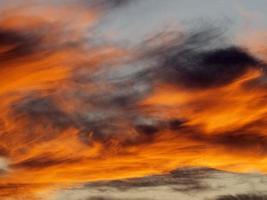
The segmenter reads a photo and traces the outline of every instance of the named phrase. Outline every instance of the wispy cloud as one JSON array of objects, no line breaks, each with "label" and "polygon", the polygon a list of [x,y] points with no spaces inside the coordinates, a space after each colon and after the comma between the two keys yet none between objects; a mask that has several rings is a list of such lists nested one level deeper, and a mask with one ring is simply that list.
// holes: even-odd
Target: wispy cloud
[{"label": "wispy cloud", "polygon": [[[157,34],[133,48],[127,48],[125,44],[116,45],[107,41],[97,45],[92,32],[107,11],[126,5],[124,1],[92,1],[79,3],[51,4],[47,3],[22,6],[1,12],[0,24],[0,96],[1,100],[0,131],[0,152],[3,159],[8,161],[0,181],[0,196],[4,198],[11,196],[33,198],[42,191],[81,184],[94,180],[104,180],[137,177],[170,171],[178,167],[193,166],[205,166],[226,170],[243,172],[256,171],[266,172],[266,104],[266,71],[265,58],[252,54],[250,49],[244,48],[242,44],[230,43],[221,28],[213,25]],[[188,187],[198,189],[199,185],[193,180]]]}]

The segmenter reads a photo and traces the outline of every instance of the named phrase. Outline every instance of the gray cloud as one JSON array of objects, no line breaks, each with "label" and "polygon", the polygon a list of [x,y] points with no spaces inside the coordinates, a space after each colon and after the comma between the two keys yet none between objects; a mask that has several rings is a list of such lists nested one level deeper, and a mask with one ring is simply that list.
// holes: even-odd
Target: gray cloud
[{"label": "gray cloud", "polygon": [[128,200],[135,200],[139,199],[152,200],[160,200],[162,199],[171,200],[177,199],[192,200],[257,200],[263,198],[263,200],[266,198],[266,191],[265,186],[267,182],[266,176],[259,174],[245,174],[231,173],[208,168],[186,168],[182,169],[178,169],[167,174],[128,179],[124,179],[113,181],[104,181],[89,183],[80,188],[59,191],[53,200],[60,200],[64,199],[69,200],[84,200],[101,198],[105,200],[119,200],[123,199]]},{"label": "gray cloud", "polygon": [[223,195],[215,199],[218,200],[265,200],[267,199],[267,195],[255,194],[240,194],[236,195]]}]

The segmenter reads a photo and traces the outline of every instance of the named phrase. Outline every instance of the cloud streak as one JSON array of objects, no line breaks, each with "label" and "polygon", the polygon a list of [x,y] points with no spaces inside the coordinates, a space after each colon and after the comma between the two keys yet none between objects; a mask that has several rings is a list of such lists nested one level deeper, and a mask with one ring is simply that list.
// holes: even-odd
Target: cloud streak
[{"label": "cloud streak", "polygon": [[0,111],[0,154],[9,162],[0,183],[0,197],[25,195],[29,198],[46,189],[70,186],[94,180],[100,180],[136,177],[173,170],[178,167],[193,166],[205,166],[225,170],[245,172],[255,170],[266,172],[266,135],[265,131],[266,101],[266,89],[261,82],[267,78],[264,59],[251,54],[249,50],[237,44],[230,44],[222,41],[223,34],[220,29],[209,27],[160,34],[131,49],[108,43],[97,45],[91,32],[106,11],[121,6],[122,1],[103,1],[104,6],[85,5],[50,5],[19,8],[3,13],[0,22],[0,82],[1,86],[0,93],[1,100]]}]

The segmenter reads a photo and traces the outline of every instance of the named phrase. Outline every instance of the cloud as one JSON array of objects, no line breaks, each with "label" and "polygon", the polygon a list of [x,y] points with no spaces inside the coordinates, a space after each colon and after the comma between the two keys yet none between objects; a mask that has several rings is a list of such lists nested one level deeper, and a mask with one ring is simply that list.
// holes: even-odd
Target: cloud
[{"label": "cloud", "polygon": [[134,0],[83,0],[82,2],[88,6],[91,7],[100,7],[101,9],[105,9],[109,11],[114,9],[121,8],[125,6],[129,5],[129,4],[134,2],[134,3],[138,2],[138,0],[132,1]]},{"label": "cloud", "polygon": [[[250,69],[263,67],[263,63],[244,49],[234,45],[226,45],[221,42],[221,33],[220,29],[207,28],[205,31],[201,29],[195,32],[181,33],[176,36],[172,34],[171,39],[167,39],[167,41],[152,50],[148,55],[155,59],[157,64],[151,69],[151,73],[155,78],[157,80],[191,89],[202,89],[221,86],[232,82],[242,75]],[[164,42],[164,37],[170,37],[171,36],[164,36],[153,38],[152,41],[163,40]]]},{"label": "cloud", "polygon": [[1,174],[5,173],[9,168],[9,165],[7,159],[3,157],[0,157],[0,177],[1,175]]},{"label": "cloud", "polygon": [[[265,63],[239,44],[230,44],[222,40],[223,34],[220,29],[209,27],[160,34],[132,49],[108,43],[96,45],[92,37],[88,36],[93,27],[87,23],[98,19],[98,10],[93,7],[64,7],[61,12],[54,8],[40,9],[44,12],[33,12],[43,20],[38,19],[35,25],[27,24],[25,19],[21,22],[17,16],[14,24],[0,23],[0,61],[6,64],[0,68],[0,94],[2,102],[0,106],[0,154],[10,160],[11,180],[8,175],[0,184],[23,185],[29,182],[33,185],[40,183],[63,184],[84,183],[90,180],[98,180],[140,176],[173,170],[177,167],[196,165],[205,165],[227,169],[237,170],[239,162],[245,163],[245,169],[258,169],[266,172],[266,166],[262,165],[261,157],[266,155],[266,122],[266,91],[264,87],[257,91],[245,86],[252,80],[262,80],[266,78]],[[108,183],[121,188],[147,187],[180,184],[178,177],[186,187],[174,187],[175,191],[181,190],[185,192],[207,188],[199,183],[200,174],[181,172],[172,172],[163,180],[159,177],[145,178],[140,181],[116,182]],[[109,8],[122,6],[125,1],[99,1]],[[254,162],[247,162],[247,156],[251,158],[258,157]],[[32,14],[27,8],[21,15]],[[218,152],[226,159],[222,161],[217,156]],[[58,172],[50,174],[52,168]],[[203,155],[207,159],[199,159]],[[257,87],[257,81],[252,84]]]},{"label": "cloud", "polygon": [[266,200],[267,198],[267,196],[266,195],[256,194],[240,194],[238,195],[224,195],[217,198],[216,200]]},{"label": "cloud", "polygon": [[[212,200],[241,199],[265,198],[265,187],[266,176],[253,174],[245,174],[231,173],[209,168],[185,168],[174,170],[173,172],[155,176],[150,176],[128,179],[122,179],[114,181],[101,181],[87,184],[79,188],[68,190],[61,190],[57,192],[54,199],[59,200],[68,198],[72,200],[80,199],[85,200],[92,198],[114,199],[118,200],[122,199],[133,200],[140,199],[159,200],[161,199],[172,200],[176,198],[188,200],[195,199],[204,200],[208,199]],[[232,195],[224,195],[228,193]]]},{"label": "cloud", "polygon": [[0,54],[0,62],[2,62],[10,60],[19,58],[24,56],[28,56],[35,51],[38,47],[39,41],[40,43],[39,38],[34,35],[30,33],[24,33],[19,31],[13,30],[3,29],[3,27],[0,31],[0,47],[4,49],[3,50]]},{"label": "cloud", "polygon": [[38,169],[51,167],[56,166],[72,164],[78,162],[78,160],[62,159],[53,159],[49,157],[53,157],[50,155],[41,155],[43,156],[33,157],[27,160],[25,160],[16,164],[16,163],[9,166],[15,169],[17,168],[18,170],[19,168],[26,169]]}]

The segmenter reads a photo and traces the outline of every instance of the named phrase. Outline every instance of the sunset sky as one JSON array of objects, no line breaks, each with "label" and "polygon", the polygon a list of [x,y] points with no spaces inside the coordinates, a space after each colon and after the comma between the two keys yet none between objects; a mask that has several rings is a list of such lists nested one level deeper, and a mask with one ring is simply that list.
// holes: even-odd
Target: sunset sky
[{"label": "sunset sky", "polygon": [[0,1],[0,187],[0,199],[9,200],[155,200],[163,199],[170,200],[204,200],[267,199],[267,106],[267,50],[266,45],[267,25],[266,0],[206,0],[200,1],[186,0],[141,0],[9,1]]}]

